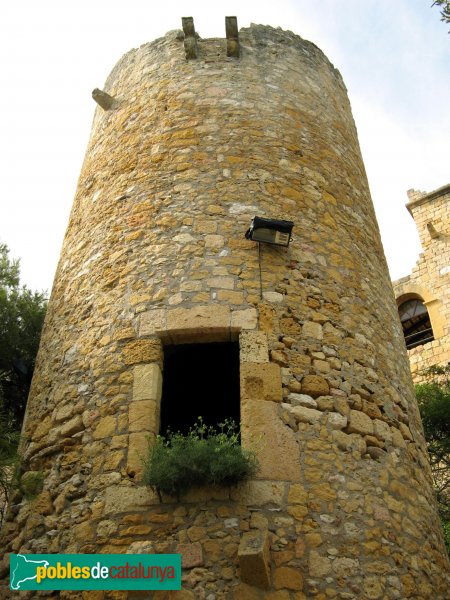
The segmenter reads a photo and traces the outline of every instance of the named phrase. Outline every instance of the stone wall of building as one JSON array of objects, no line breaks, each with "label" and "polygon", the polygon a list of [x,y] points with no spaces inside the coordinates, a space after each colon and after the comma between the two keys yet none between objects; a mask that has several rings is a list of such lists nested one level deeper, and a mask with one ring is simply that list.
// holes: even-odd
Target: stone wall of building
[{"label": "stone wall of building", "polygon": [[408,190],[409,201],[407,207],[417,226],[422,248],[418,261],[410,275],[393,282],[395,296],[398,304],[410,298],[421,298],[428,310],[435,340],[408,350],[413,378],[416,384],[424,380],[423,371],[433,365],[445,366],[450,363],[450,219],[450,185],[446,185],[430,193]]},{"label": "stone wall of building", "polygon": [[[184,567],[182,592],[151,594],[156,598],[303,600],[307,598],[445,598],[449,569],[432,492],[429,467],[404,344],[347,95],[340,74],[316,46],[291,33],[254,24],[240,31],[240,58],[226,55],[226,39],[197,40],[198,59],[186,60],[182,33],[175,31],[124,56],[106,82],[105,91],[115,99],[109,110],[97,109],[50,302],[24,427],[25,468],[45,472],[44,489],[32,503],[15,496],[3,534],[3,546],[12,552],[182,552]],[[139,483],[148,440],[158,433],[165,346],[169,343],[239,341],[241,428],[244,446],[256,445],[261,467],[256,479],[232,489],[199,489],[178,501],[159,497]],[[294,221],[294,238],[288,248],[256,244],[243,238],[253,215]],[[126,593],[82,593],[83,599],[126,598]],[[252,569],[247,547],[254,542],[261,550]],[[64,591],[60,598],[81,597]]]}]

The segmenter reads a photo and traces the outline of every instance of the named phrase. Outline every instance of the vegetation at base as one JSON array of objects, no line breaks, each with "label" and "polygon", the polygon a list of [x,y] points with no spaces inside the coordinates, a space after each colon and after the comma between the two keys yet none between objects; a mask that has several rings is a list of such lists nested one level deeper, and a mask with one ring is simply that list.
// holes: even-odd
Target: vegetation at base
[{"label": "vegetation at base", "polygon": [[9,430],[20,430],[24,414],[43,323],[47,306],[45,294],[31,291],[25,286],[20,286],[20,268],[19,261],[10,259],[8,247],[4,244],[0,244],[0,409],[5,416]]},{"label": "vegetation at base", "polygon": [[21,428],[30,386],[43,323],[47,305],[45,294],[30,291],[26,286],[20,286],[20,266],[18,260],[10,259],[8,246],[0,243],[0,526],[4,518],[8,501],[13,493],[17,492],[26,498],[32,498],[39,492],[42,485],[42,475],[37,472],[31,472],[20,478],[20,460],[18,449]]},{"label": "vegetation at base", "polygon": [[187,435],[168,431],[165,436],[158,436],[154,445],[150,446],[148,459],[145,463],[144,483],[155,489],[161,500],[161,493],[178,498],[193,488],[206,485],[231,486],[248,479],[256,473],[259,467],[255,452],[241,448],[238,428],[233,420],[227,420],[216,428],[205,424],[200,416],[197,422],[190,429]]},{"label": "vegetation at base", "polygon": [[450,558],[450,365],[445,367],[433,366],[426,370],[425,375],[430,378],[430,382],[417,385],[416,392],[431,464],[434,488],[437,498],[439,511],[443,527],[447,551]]}]

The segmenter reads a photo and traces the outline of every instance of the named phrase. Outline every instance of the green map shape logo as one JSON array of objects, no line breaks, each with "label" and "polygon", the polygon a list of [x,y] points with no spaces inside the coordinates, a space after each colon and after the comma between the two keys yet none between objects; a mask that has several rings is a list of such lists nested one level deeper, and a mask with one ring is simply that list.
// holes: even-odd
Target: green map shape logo
[{"label": "green map shape logo", "polygon": [[15,555],[11,555],[11,575],[10,586],[12,590],[21,590],[21,584],[30,580],[36,579],[37,575],[36,570],[38,566],[49,566],[49,562],[45,560],[36,561],[28,559],[26,556],[19,554]]}]

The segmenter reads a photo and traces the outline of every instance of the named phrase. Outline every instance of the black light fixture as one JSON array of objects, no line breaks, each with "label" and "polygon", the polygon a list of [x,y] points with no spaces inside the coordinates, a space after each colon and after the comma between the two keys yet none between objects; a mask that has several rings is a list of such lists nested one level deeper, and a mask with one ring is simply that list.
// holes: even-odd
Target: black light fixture
[{"label": "black light fixture", "polygon": [[256,216],[252,219],[251,224],[245,235],[246,238],[257,242],[267,243],[286,247],[290,244],[292,230],[294,225],[293,221],[269,219]]}]

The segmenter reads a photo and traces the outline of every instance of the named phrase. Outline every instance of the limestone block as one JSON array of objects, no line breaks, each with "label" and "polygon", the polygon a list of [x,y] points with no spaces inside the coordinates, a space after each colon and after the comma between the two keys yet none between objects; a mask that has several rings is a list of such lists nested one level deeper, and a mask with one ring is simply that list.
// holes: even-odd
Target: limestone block
[{"label": "limestone block", "polygon": [[330,412],[327,416],[327,424],[333,429],[342,429],[346,427],[347,425],[347,417],[336,412]]},{"label": "limestone block", "polygon": [[310,321],[306,321],[303,325],[302,329],[302,333],[303,337],[308,337],[313,338],[317,340],[323,340],[323,331],[322,326],[318,323]]},{"label": "limestone block", "polygon": [[216,341],[228,341],[230,338],[230,310],[228,306],[220,305],[201,305],[190,308],[176,308],[172,309],[167,312],[167,335],[174,341],[182,341],[186,342],[193,341],[199,341],[200,336],[203,340],[205,336],[212,335]]},{"label": "limestone block", "polygon": [[129,438],[127,465],[127,472],[131,475],[135,476],[139,479],[144,471],[144,464],[148,457],[150,440],[154,438],[152,435],[145,431],[143,432],[138,432],[130,433]]},{"label": "limestone block", "polygon": [[308,500],[308,493],[305,488],[303,484],[292,484],[289,489],[288,500],[289,504],[301,504],[305,505]]},{"label": "limestone block", "polygon": [[240,330],[242,329],[249,330],[255,329],[257,325],[258,316],[256,308],[250,308],[231,312],[231,330]]},{"label": "limestone block", "polygon": [[158,403],[160,402],[162,393],[162,375],[160,367],[157,363],[149,363],[151,364],[136,365],[133,370],[133,401],[146,400],[152,400]]},{"label": "limestone block", "polygon": [[83,430],[84,430],[84,426],[81,415],[77,415],[61,426],[60,433],[61,437],[68,437],[73,435]]},{"label": "limestone block", "polygon": [[162,331],[166,330],[166,309],[155,309],[142,313],[140,317],[139,336],[155,335]]},{"label": "limestone block", "polygon": [[283,294],[277,292],[269,291],[267,292],[263,292],[263,298],[268,302],[276,303],[280,303],[283,302],[284,298]]},{"label": "limestone block", "polygon": [[329,391],[329,385],[326,379],[320,376],[316,375],[305,375],[301,381],[302,389],[302,393],[310,396],[314,398],[321,396],[328,395]]},{"label": "limestone block", "polygon": [[293,407],[288,404],[290,414],[292,414],[297,422],[309,423],[312,424],[316,423],[320,420],[324,413],[318,410],[302,406],[297,406]]},{"label": "limestone block", "polygon": [[105,515],[112,514],[116,514],[124,512],[128,514],[133,511],[141,509],[143,507],[158,504],[159,500],[156,494],[147,487],[141,486],[137,487],[133,486],[115,485],[105,489],[104,495],[105,499],[104,512]]},{"label": "limestone block", "polygon": [[147,363],[156,362],[162,360],[162,346],[160,340],[150,339],[141,339],[130,342],[123,347],[123,355],[125,364],[130,365],[140,363]]},{"label": "limestone block", "polygon": [[285,484],[281,482],[270,481],[250,480],[230,489],[230,496],[233,501],[242,504],[249,504],[253,506],[263,506],[269,503],[280,506],[283,502],[285,491]]},{"label": "limestone block", "polygon": [[33,440],[38,440],[46,435],[50,430],[52,426],[52,419],[50,415],[39,422],[34,430],[31,435]]},{"label": "limestone block", "polygon": [[159,406],[154,400],[141,400],[136,402],[134,401],[129,404],[129,431],[134,432],[145,431],[143,432],[157,434],[159,430]]},{"label": "limestone block", "polygon": [[299,590],[303,589],[303,578],[298,569],[286,566],[282,566],[275,569],[274,576],[274,588],[277,589]]},{"label": "limestone block", "polygon": [[348,430],[349,433],[357,433],[365,435],[373,435],[373,423],[371,419],[364,412],[354,410],[350,410]]},{"label": "limestone block", "polygon": [[268,344],[267,335],[263,332],[251,331],[242,331],[239,338],[240,352],[240,362],[269,363]]},{"label": "limestone block", "polygon": [[305,394],[293,393],[288,394],[288,400],[292,406],[303,406],[311,408],[317,408],[317,402],[310,396]]},{"label": "limestone block", "polygon": [[67,404],[55,409],[53,413],[53,420],[58,423],[59,422],[64,421],[68,419],[72,416],[74,408],[73,404],[71,403]]},{"label": "limestone block", "polygon": [[331,562],[329,558],[321,556],[317,551],[311,550],[309,558],[309,573],[311,577],[322,577],[326,575],[330,572],[331,568]]},{"label": "limestone block", "polygon": [[333,439],[337,445],[340,450],[347,451],[351,451],[355,450],[363,454],[365,453],[367,447],[365,440],[358,435],[354,434],[349,435],[340,430],[336,430],[332,432]]},{"label": "limestone block", "polygon": [[281,370],[279,366],[273,363],[264,363],[246,362],[240,364],[240,374],[241,398],[256,400],[266,400],[276,402],[282,402],[282,393]]},{"label": "limestone block", "polygon": [[240,570],[240,577],[243,582],[259,588],[266,589],[270,588],[270,565],[269,542],[269,535],[267,530],[258,530],[244,533],[240,542],[238,552],[238,558]]},{"label": "limestone block", "polygon": [[181,543],[177,545],[176,552],[177,554],[181,554],[182,566],[185,569],[201,566],[204,564],[203,555],[203,551],[202,546],[200,542],[195,542],[191,543]]},{"label": "limestone block", "polygon": [[208,234],[210,235],[205,235],[205,248],[212,249],[217,249],[223,247],[224,243],[224,237],[220,235],[212,234]]},{"label": "limestone block", "polygon": [[260,469],[257,474],[257,478],[283,481],[298,481],[300,475],[299,448],[294,432],[281,419],[278,415],[278,404],[273,402],[262,402],[258,400],[246,400],[242,403],[241,412],[241,435],[243,447],[254,449],[260,464]]},{"label": "limestone block", "polygon": [[232,290],[234,289],[234,277],[218,276],[216,277],[206,278],[206,284],[211,288],[218,288]]},{"label": "limestone block", "polygon": [[389,425],[385,422],[378,419],[373,420],[374,431],[374,435],[379,439],[391,443],[392,441],[392,433]]},{"label": "limestone block", "polygon": [[93,433],[94,439],[101,439],[113,436],[116,431],[116,417],[112,415],[109,415],[102,418],[98,423]]}]

